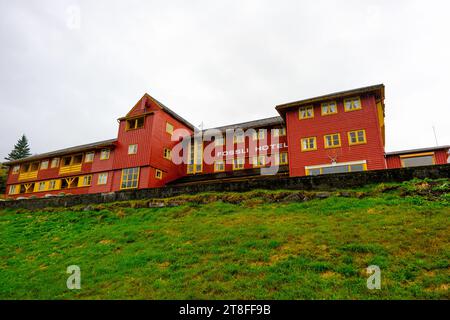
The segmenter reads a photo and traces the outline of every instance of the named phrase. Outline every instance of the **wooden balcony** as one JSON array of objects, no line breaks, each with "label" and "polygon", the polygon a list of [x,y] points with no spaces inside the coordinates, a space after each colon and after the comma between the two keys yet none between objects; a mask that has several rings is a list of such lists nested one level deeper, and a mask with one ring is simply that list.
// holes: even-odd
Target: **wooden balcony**
[{"label": "wooden balcony", "polygon": [[18,180],[23,180],[36,179],[38,174],[38,171],[31,171],[29,172],[24,172],[19,174],[19,176]]},{"label": "wooden balcony", "polygon": [[65,166],[61,166],[59,172],[60,175],[68,174],[73,173],[80,172],[82,167],[82,166],[81,162],[80,164]]}]

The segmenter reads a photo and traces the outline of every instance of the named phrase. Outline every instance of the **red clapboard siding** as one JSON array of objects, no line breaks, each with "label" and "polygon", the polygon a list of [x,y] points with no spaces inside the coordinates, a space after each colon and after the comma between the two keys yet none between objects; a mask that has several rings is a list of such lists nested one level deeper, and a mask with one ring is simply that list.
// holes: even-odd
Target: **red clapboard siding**
[{"label": "red clapboard siding", "polygon": [[[362,109],[349,112],[344,112],[343,99],[337,100],[337,114],[321,116],[321,103],[314,104],[314,118],[299,120],[298,108],[293,108],[286,113],[287,128],[289,149],[290,176],[300,176],[305,175],[305,166],[315,165],[330,164],[331,162],[327,152],[324,146],[324,135],[336,133],[340,133],[341,139],[341,153],[338,157],[337,162],[345,162],[363,160],[367,160],[367,170],[386,169],[386,162],[384,156],[384,149],[378,117],[375,98],[371,95],[361,96]],[[348,132],[363,129],[366,131],[366,144],[350,146],[348,142]],[[301,139],[314,136],[317,138],[317,150],[301,152]]]}]

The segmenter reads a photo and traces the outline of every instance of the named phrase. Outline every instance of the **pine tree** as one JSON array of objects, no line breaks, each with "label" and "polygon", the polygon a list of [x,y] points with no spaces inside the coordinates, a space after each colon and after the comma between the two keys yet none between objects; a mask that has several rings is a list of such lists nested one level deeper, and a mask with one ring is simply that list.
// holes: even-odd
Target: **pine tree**
[{"label": "pine tree", "polygon": [[22,136],[15,145],[13,150],[9,153],[7,157],[5,157],[6,160],[11,161],[21,159],[27,157],[31,155],[30,150],[29,143],[28,145],[28,140],[24,134]]}]

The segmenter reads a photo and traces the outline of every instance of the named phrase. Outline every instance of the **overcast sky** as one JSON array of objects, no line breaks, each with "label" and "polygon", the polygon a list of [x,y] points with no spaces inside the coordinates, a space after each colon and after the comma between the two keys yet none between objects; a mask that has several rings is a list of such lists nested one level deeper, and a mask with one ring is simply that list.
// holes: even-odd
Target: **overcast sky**
[{"label": "overcast sky", "polygon": [[432,127],[436,128],[439,145],[450,144],[450,102],[447,98],[450,84],[450,1],[367,1],[261,1],[229,1],[132,1],[0,0],[0,159],[4,158],[23,132],[28,136],[34,154],[116,137],[118,125],[116,119],[126,114],[146,91],[197,126],[203,121],[205,128],[275,116],[275,105],[328,93],[381,83],[386,85],[386,151],[432,146],[436,145]]}]

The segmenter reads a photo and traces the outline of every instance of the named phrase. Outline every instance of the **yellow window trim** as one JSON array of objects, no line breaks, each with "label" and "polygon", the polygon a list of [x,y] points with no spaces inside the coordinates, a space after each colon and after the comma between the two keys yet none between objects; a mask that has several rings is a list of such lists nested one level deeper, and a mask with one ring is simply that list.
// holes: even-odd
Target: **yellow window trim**
[{"label": "yellow window trim", "polygon": [[[48,183],[48,191],[50,191],[59,190],[61,187],[61,179],[57,179],[53,180],[49,180]],[[53,181],[55,181],[55,186],[54,188],[50,188],[50,183]]]},{"label": "yellow window trim", "polygon": [[[233,171],[239,170],[243,170],[245,167],[245,158],[234,158],[233,161]],[[237,160],[236,162],[234,161],[238,159],[242,159],[243,160],[242,165],[242,167],[235,166],[237,165]]]},{"label": "yellow window trim", "polygon": [[156,169],[155,172],[155,178],[159,180],[162,180],[163,176],[163,174],[162,170]]},{"label": "yellow window trim", "polygon": [[[203,141],[199,142],[201,143],[194,141],[196,140],[195,138],[193,142],[192,140],[189,145],[189,152],[187,158],[188,161],[186,171],[187,169],[187,174],[194,174],[203,172]],[[194,155],[194,159],[191,159],[191,149],[193,146]],[[197,164],[198,157],[199,153],[200,155],[201,162]],[[198,171],[197,168],[198,165],[200,165],[200,169]],[[190,163],[192,160],[192,164]]]},{"label": "yellow window trim", "polygon": [[163,158],[168,159],[166,160],[171,160],[171,152],[172,150],[168,148],[164,148],[163,153]]},{"label": "yellow window trim", "polygon": [[[20,186],[20,184],[16,185],[18,184],[14,185],[10,185],[8,189],[8,194],[11,195],[15,195],[20,193],[21,184]],[[12,186],[14,190],[12,193],[11,190]]]},{"label": "yellow window trim", "polygon": [[[348,168],[349,172],[353,172],[351,170],[351,166],[356,165],[362,165],[363,167],[363,171],[367,171],[367,162],[355,162],[357,163],[349,162],[350,163],[345,162],[343,163],[338,163],[334,166],[348,166]],[[325,164],[323,165],[314,166],[307,168],[306,166],[305,169],[305,175],[308,176],[311,170],[317,170],[317,168],[320,172],[320,174],[323,174],[323,168],[333,167],[331,166],[333,165]]]},{"label": "yellow window trim", "polygon": [[[305,106],[299,107],[298,111],[299,117],[298,115],[299,119],[300,120],[314,118],[314,106],[312,105],[308,105],[310,106]],[[311,116],[304,116],[303,118],[301,110],[305,110],[306,109],[311,109]]]},{"label": "yellow window trim", "polygon": [[[83,176],[79,176],[78,179],[79,177],[78,183],[78,187],[87,187],[92,185],[92,175],[85,175]],[[84,178],[86,177],[90,177],[90,183],[88,184],[84,184]]]},{"label": "yellow window trim", "polygon": [[[360,110],[362,109],[362,105],[360,97],[358,96],[359,97],[355,97],[344,99],[344,112],[350,112]],[[353,109],[347,109],[346,104],[346,102],[352,100],[352,101],[357,99],[358,101],[359,99],[359,108]]]},{"label": "yellow window trim", "polygon": [[[214,172],[221,172],[225,171],[225,161],[221,160],[218,160],[214,162]],[[223,165],[223,169],[219,170],[218,168],[217,170],[217,164],[219,164],[220,163]]]},{"label": "yellow window trim", "polygon": [[123,168],[121,171],[120,189],[120,190],[133,189],[137,189],[139,187],[140,173],[140,167],[137,167],[138,171],[137,172],[137,186],[135,187],[128,187],[123,188],[122,186],[123,180],[123,170],[130,169],[134,169],[135,167],[131,168]]},{"label": "yellow window trim", "polygon": [[174,126],[171,123],[167,122],[166,123],[166,129],[165,127],[166,133],[167,133],[171,135],[172,135],[174,130]]},{"label": "yellow window trim", "polygon": [[[276,128],[272,130],[273,134],[273,137],[277,137],[286,136],[286,128],[284,127],[282,128]],[[283,131],[283,133],[279,133],[282,131]]]},{"label": "yellow window trim", "polygon": [[[266,157],[264,155],[260,155],[260,156],[254,156],[252,159],[252,164],[254,168],[262,167],[265,166],[266,162]],[[259,158],[262,157],[263,160],[261,164],[259,164]]]},{"label": "yellow window trim", "polygon": [[401,163],[402,167],[405,167],[404,163],[404,159],[427,156],[432,156],[432,163],[433,165],[436,164],[435,152],[426,152],[424,153],[420,153],[401,155],[399,156],[400,158]]},{"label": "yellow window trim", "polygon": [[[348,136],[348,140],[349,146],[362,144],[366,144],[367,142],[366,132],[365,129],[359,129],[361,130],[357,130],[349,131],[347,135]],[[364,140],[362,141],[352,142],[351,139],[351,133],[355,133],[356,137],[358,136],[358,132],[361,131],[363,132]]]},{"label": "yellow window trim", "polygon": [[[321,114],[322,116],[326,116],[331,115],[339,113],[338,112],[337,102],[335,101],[328,101],[330,102],[325,102],[321,103],[320,110],[321,110]],[[323,106],[325,105],[328,105],[332,103],[334,103],[335,107],[335,111],[333,112],[326,112],[326,114],[323,110]]]},{"label": "yellow window trim", "polygon": [[[125,119],[126,125],[125,131],[135,130],[142,129],[145,127],[145,116],[136,116],[131,118]],[[136,120],[143,118],[143,126],[141,127],[137,127],[138,121]],[[135,121],[133,129],[132,127],[131,127],[129,121]]]},{"label": "yellow window trim", "polygon": [[[284,165],[288,164],[288,153],[286,152],[281,152],[278,155],[277,159],[276,157],[276,164],[279,165]],[[282,157],[281,155],[285,155],[286,156],[285,159],[286,159],[285,161],[281,161]]]},{"label": "yellow window trim", "polygon": [[[314,137],[306,137],[301,139],[301,151],[304,152],[313,151],[317,150],[317,140],[315,136]],[[311,139],[312,138],[314,139],[314,147],[312,148],[306,148],[305,150],[304,145],[303,141],[309,139],[307,140]]]},{"label": "yellow window trim", "polygon": [[[324,145],[325,149],[336,148],[341,147],[341,138],[340,133],[332,133],[334,134],[330,134],[324,135]],[[331,137],[331,140],[333,140],[333,136],[336,135],[338,135],[338,139],[339,141],[338,145],[334,145],[328,146],[327,143],[327,137]]]},{"label": "yellow window trim", "polygon": [[411,154],[401,155],[398,157],[403,158],[410,158],[415,157],[428,156],[433,155],[434,157],[435,153],[433,152],[427,152],[425,153],[419,153]]}]

